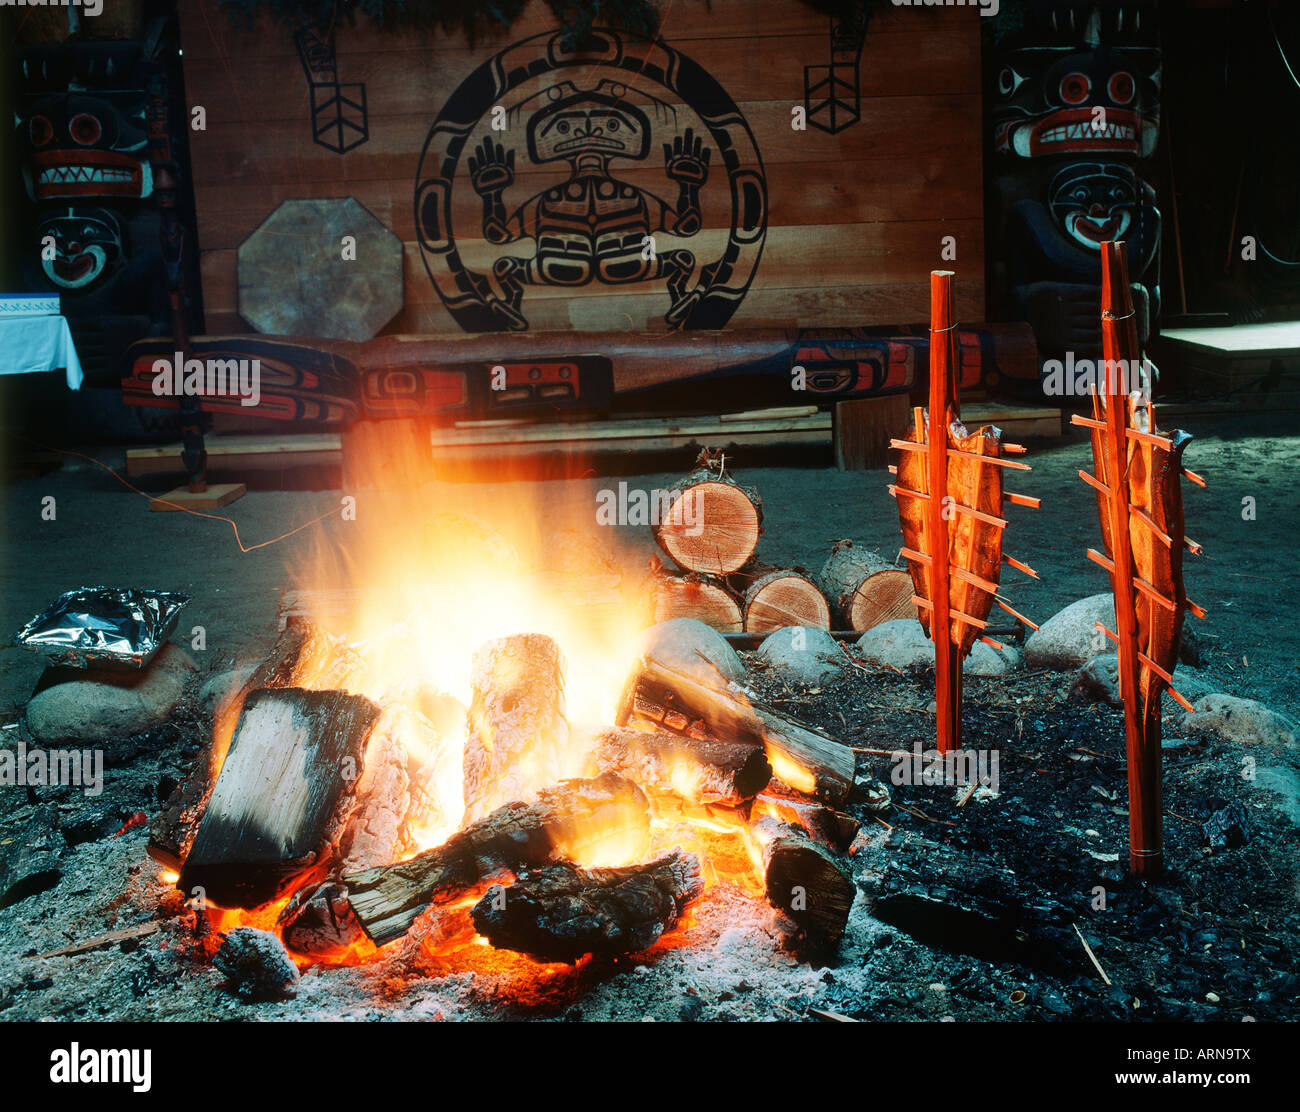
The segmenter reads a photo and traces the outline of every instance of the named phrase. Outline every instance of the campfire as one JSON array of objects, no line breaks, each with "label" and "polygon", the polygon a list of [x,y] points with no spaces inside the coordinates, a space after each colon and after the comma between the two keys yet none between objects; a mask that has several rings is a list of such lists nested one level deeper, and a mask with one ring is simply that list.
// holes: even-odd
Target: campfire
[{"label": "campfire", "polygon": [[654,639],[654,595],[615,553],[595,521],[537,522],[533,508],[487,522],[476,514],[430,511],[423,488],[408,482],[402,491],[375,495],[345,549],[323,550],[280,600],[279,636],[268,654],[216,710],[210,751],[169,800],[152,828],[149,853],[217,937],[241,926],[273,931],[299,965],[372,963],[417,944],[427,959],[443,959],[480,946],[548,964],[644,952],[689,928],[695,908],[718,895],[771,903],[781,938],[797,953],[834,949],[856,894],[845,856],[860,824],[838,809],[855,790],[880,807],[889,795],[876,781],[856,784],[854,750],[758,700],[699,647]]}]

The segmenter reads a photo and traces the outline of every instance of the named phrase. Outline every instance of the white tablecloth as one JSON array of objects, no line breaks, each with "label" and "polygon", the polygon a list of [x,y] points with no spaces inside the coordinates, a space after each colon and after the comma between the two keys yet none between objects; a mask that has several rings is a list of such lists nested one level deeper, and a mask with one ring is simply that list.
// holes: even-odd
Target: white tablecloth
[{"label": "white tablecloth", "polygon": [[17,374],[40,373],[64,368],[69,389],[79,390],[84,376],[67,321],[62,315],[0,317],[0,374]]}]

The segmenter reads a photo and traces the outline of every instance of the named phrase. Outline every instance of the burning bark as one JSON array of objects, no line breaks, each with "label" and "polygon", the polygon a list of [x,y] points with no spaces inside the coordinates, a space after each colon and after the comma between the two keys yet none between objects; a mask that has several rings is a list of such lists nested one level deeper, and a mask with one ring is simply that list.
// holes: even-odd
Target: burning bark
[{"label": "burning bark", "polygon": [[861,823],[851,815],[813,803],[766,792],[755,797],[751,814],[756,819],[771,818],[784,823],[797,825],[811,837],[841,851],[847,850],[861,827]]},{"label": "burning bark", "polygon": [[829,849],[811,838],[798,826],[763,817],[753,828],[755,836],[762,845],[765,887],[768,900],[781,914],[785,933],[792,947],[819,950],[835,947],[842,936],[856,892],[849,868]]},{"label": "burning bark", "polygon": [[177,884],[184,893],[201,887],[205,899],[224,907],[254,908],[272,900],[311,873],[324,868],[351,811],[368,737],[381,712],[370,700],[340,692],[287,688],[253,691],[244,704],[227,755]]},{"label": "burning bark", "polygon": [[617,773],[648,789],[678,795],[691,802],[714,803],[736,806],[751,798],[766,786],[773,772],[760,746],[748,743],[689,737],[660,731],[646,732],[634,729],[614,728],[599,735],[593,758],[602,771]]},{"label": "burning bark", "polygon": [[508,887],[493,885],[474,908],[471,917],[477,930],[496,947],[522,952],[540,961],[573,963],[587,954],[621,955],[645,950],[676,925],[686,906],[704,891],[699,860],[695,855],[677,850],[652,862],[624,867],[584,869],[565,861],[535,872]]},{"label": "burning bark", "polygon": [[374,952],[374,948],[351,910],[346,887],[336,883],[328,883],[313,889],[305,889],[290,904],[280,918],[283,941],[290,950],[321,962],[340,963]]},{"label": "burning bark", "polygon": [[719,739],[762,746],[778,780],[791,789],[834,805],[842,803],[854,786],[856,759],[853,750],[823,733],[760,703],[739,685],[710,686],[645,657],[622,698],[617,721],[621,727],[637,720],[685,737]]},{"label": "burning bark", "polygon": [[546,635],[530,634],[502,638],[484,645],[473,655],[472,698],[468,716],[469,730],[464,753],[464,792],[467,820],[477,820],[503,804],[528,797],[535,784],[553,783],[561,777],[569,733],[565,717],[563,661],[558,645]]},{"label": "burning bark", "polygon": [[452,836],[446,843],[403,862],[343,876],[351,908],[370,939],[381,946],[404,934],[428,905],[451,903],[496,869],[546,864],[562,856],[582,856],[598,849],[602,843],[631,838],[644,850],[649,833],[648,802],[639,787],[609,772],[595,779],[565,781],[541,793],[535,804],[509,803]]}]

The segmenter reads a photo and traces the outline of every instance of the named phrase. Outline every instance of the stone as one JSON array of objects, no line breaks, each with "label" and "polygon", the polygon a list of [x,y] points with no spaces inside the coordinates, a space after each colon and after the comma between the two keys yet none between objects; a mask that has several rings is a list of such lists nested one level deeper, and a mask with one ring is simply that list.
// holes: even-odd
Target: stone
[{"label": "stone", "polygon": [[[858,649],[869,663],[895,668],[901,671],[918,668],[933,669],[934,655],[933,646],[917,619],[897,619],[882,623],[865,632],[857,643]],[[998,650],[977,640],[963,664],[963,671],[972,675],[1001,675],[1011,671],[1019,664],[1019,654],[1012,648]]]},{"label": "stone", "polygon": [[1291,747],[1296,745],[1296,722],[1272,710],[1257,701],[1239,698],[1222,693],[1212,693],[1203,696],[1194,703],[1192,711],[1184,714],[1181,723],[1182,731],[1190,733],[1209,732],[1242,745],[1282,745]]},{"label": "stone", "polygon": [[825,630],[808,627],[785,627],[770,634],[758,648],[757,655],[786,677],[807,684],[816,684],[835,677],[843,671],[844,654],[838,642]]},{"label": "stone", "polygon": [[1114,631],[1116,622],[1112,596],[1106,592],[1078,600],[1052,616],[1027,638],[1025,649],[1027,665],[1032,669],[1045,668],[1064,670],[1078,668],[1093,657],[1109,652],[1113,643],[1095,627],[1099,620]]},{"label": "stone", "polygon": [[227,976],[227,986],[244,1001],[283,999],[290,995],[299,978],[299,972],[280,939],[271,932],[249,927],[237,927],[229,932],[213,959],[213,964]]},{"label": "stone", "polygon": [[712,686],[721,687],[721,681],[742,682],[747,672],[740,657],[722,635],[701,621],[691,618],[676,618],[652,626],[642,635],[641,652],[663,666],[682,672]]},{"label": "stone", "polygon": [[1085,662],[1075,675],[1069,691],[1069,697],[1091,703],[1100,703],[1116,707],[1122,707],[1118,681],[1118,653],[1109,653],[1095,656]]},{"label": "stone", "polygon": [[143,670],[129,670],[48,668],[24,710],[27,727],[33,739],[40,744],[72,743],[95,745],[142,733],[166,720],[182,698],[187,680],[198,668],[185,651],[168,642]]}]

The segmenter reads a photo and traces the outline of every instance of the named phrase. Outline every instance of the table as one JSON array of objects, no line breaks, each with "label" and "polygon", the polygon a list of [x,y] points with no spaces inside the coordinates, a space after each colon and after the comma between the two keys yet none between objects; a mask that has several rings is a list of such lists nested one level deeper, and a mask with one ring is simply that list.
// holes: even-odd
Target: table
[{"label": "table", "polygon": [[0,374],[32,374],[64,369],[69,390],[79,390],[84,378],[83,372],[67,320],[62,315],[0,316]]}]

